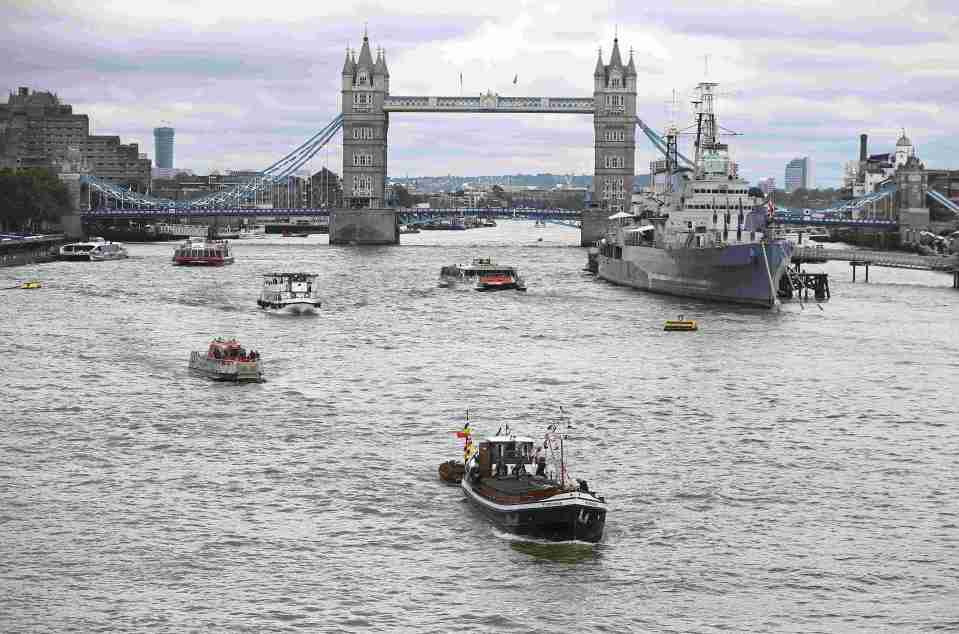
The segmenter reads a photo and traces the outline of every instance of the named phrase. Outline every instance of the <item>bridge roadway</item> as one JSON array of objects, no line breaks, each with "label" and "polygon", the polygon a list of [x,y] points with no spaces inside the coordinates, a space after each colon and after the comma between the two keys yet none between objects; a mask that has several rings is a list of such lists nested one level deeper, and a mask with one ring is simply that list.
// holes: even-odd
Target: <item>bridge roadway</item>
[{"label": "bridge roadway", "polygon": [[[211,217],[218,216],[241,217],[301,217],[305,216],[316,217],[328,216],[332,210],[328,208],[278,208],[266,209],[245,207],[217,209],[199,208],[194,209],[184,208],[99,209],[80,212],[82,219],[86,221],[110,218],[134,219],[180,217]],[[440,209],[392,208],[401,217],[423,218],[478,217],[559,220],[580,220],[581,211],[558,209],[495,208],[446,208]]]},{"label": "bridge roadway", "polygon": [[899,225],[898,220],[876,219],[865,218],[861,219],[813,218],[806,216],[785,216],[775,215],[773,218],[773,224],[793,225],[802,226],[825,226],[853,228],[857,227],[879,229],[894,231],[898,230]]},{"label": "bridge roadway", "polygon": [[509,97],[491,93],[476,96],[396,96],[388,95],[384,97],[383,110],[387,112],[428,112],[433,113],[450,112],[473,113],[522,113],[595,114],[595,101],[593,97]]},{"label": "bridge roadway", "polygon": [[949,256],[927,256],[906,253],[885,251],[873,251],[858,249],[831,249],[820,246],[799,246],[794,249],[792,257],[793,261],[819,261],[828,260],[851,261],[868,261],[871,266],[925,270],[949,272],[959,269],[959,255]]},{"label": "bridge roadway", "polygon": [[[327,208],[280,208],[268,209],[245,207],[231,207],[219,209],[199,208],[185,208],[144,207],[140,208],[108,208],[85,211],[80,214],[84,221],[101,218],[202,217],[220,216],[241,217],[274,216],[299,217],[307,216],[318,217],[328,216],[331,210]],[[469,217],[518,218],[570,221],[581,220],[581,211],[557,209],[500,208],[444,208],[440,209],[394,208],[400,216],[419,219],[430,218]],[[893,231],[898,230],[898,221],[874,219],[844,219],[826,218],[816,219],[806,216],[778,215],[773,218],[774,224],[806,226],[822,226],[879,229]]]}]

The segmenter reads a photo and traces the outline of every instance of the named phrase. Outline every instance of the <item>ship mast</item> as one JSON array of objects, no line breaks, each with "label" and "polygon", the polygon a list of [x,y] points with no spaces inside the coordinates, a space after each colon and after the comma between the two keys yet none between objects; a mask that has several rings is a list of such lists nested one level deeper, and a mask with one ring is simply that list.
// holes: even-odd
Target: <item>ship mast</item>
[{"label": "ship mast", "polygon": [[713,90],[718,84],[714,82],[701,82],[696,86],[700,96],[692,102],[696,116],[695,163],[696,177],[701,178],[705,175],[704,162],[704,151],[709,150],[717,150],[725,148],[717,142],[718,132],[714,109],[714,94]]}]

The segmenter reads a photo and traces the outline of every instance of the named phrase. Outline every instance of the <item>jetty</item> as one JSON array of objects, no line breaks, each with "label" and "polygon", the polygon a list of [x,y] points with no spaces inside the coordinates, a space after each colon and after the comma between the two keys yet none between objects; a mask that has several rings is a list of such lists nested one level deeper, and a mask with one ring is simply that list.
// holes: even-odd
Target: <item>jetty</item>
[{"label": "jetty", "polygon": [[829,249],[818,246],[799,246],[794,249],[792,257],[793,263],[804,262],[821,262],[829,260],[846,261],[860,263],[868,262],[871,266],[949,272],[959,268],[959,255],[947,256],[932,256],[886,251],[873,251],[858,249]]}]

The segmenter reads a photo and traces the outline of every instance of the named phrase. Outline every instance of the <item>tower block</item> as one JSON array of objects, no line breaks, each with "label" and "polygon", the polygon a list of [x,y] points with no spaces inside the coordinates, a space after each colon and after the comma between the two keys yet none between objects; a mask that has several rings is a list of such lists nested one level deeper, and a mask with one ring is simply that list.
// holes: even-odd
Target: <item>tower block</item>
[{"label": "tower block", "polygon": [[594,73],[594,126],[595,136],[594,147],[595,155],[594,178],[594,200],[603,203],[610,214],[630,210],[635,172],[635,154],[637,75],[632,52],[626,65],[622,63],[617,37],[614,41],[609,63],[604,65],[600,50]]},{"label": "tower block", "polygon": [[387,171],[387,155],[388,113],[384,111],[384,101],[389,92],[389,75],[383,50],[378,51],[375,62],[370,49],[368,36],[365,32],[358,58],[348,49],[342,73],[343,149],[343,184],[344,205],[349,208],[385,208],[385,187]]}]

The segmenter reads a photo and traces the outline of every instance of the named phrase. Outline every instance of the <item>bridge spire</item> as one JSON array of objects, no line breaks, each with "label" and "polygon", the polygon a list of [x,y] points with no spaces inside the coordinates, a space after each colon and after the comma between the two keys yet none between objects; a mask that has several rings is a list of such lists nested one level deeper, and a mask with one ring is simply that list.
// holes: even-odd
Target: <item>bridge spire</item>
[{"label": "bridge spire", "polygon": [[618,45],[618,37],[614,38],[613,50],[612,52],[609,67],[623,67],[620,53]]},{"label": "bridge spire", "polygon": [[366,33],[366,27],[364,27],[364,35],[363,42],[357,62],[357,69],[365,68],[372,71],[374,64],[370,48],[368,36]]},{"label": "bridge spire", "polygon": [[594,77],[601,77],[605,75],[605,68],[603,63],[602,54],[602,47],[599,47],[598,52],[598,57],[596,67],[594,73]]}]

